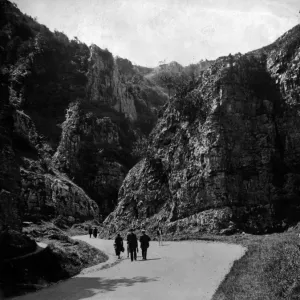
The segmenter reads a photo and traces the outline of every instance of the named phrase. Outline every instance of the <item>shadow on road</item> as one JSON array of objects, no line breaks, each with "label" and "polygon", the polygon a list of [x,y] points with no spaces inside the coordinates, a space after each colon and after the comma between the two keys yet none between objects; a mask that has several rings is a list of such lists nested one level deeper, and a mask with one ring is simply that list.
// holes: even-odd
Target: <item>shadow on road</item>
[{"label": "shadow on road", "polygon": [[154,260],[159,260],[162,258],[150,258],[152,259],[141,260],[137,260],[138,262],[142,262]]},{"label": "shadow on road", "polygon": [[114,291],[121,287],[129,287],[135,284],[140,283],[145,283],[158,280],[158,278],[152,278],[141,276],[137,277],[129,278],[117,278],[113,279],[92,277],[79,277],[73,278],[65,282],[63,282],[61,286],[56,285],[55,289],[55,293],[52,293],[51,290],[44,294],[45,290],[41,292],[40,297],[35,299],[51,300],[50,299],[78,300],[79,300],[91,297],[99,293],[104,293]]}]

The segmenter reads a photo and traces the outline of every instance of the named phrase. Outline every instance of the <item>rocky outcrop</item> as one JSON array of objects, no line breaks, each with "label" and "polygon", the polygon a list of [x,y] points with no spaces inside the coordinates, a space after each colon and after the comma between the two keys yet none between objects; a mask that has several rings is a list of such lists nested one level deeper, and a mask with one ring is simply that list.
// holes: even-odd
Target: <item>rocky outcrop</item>
[{"label": "rocky outcrop", "polygon": [[[114,202],[117,197],[117,192],[126,174],[126,157],[122,157],[124,153],[120,129],[109,117],[98,115],[96,111],[86,111],[85,113],[81,103],[75,103],[67,110],[66,120],[63,124],[63,130],[60,144],[53,158],[53,163],[55,167],[65,173],[70,175],[77,184],[84,187],[99,205],[101,215],[107,215],[113,208],[115,204]],[[135,137],[133,131],[131,136]]]},{"label": "rocky outcrop", "polygon": [[25,216],[26,220],[30,220],[37,221],[41,219],[51,219],[57,217],[58,215],[73,218],[74,222],[81,222],[88,219],[98,218],[99,213],[99,209],[96,203],[87,196],[85,192],[66,177],[63,176],[58,173],[39,173],[21,169],[21,180],[22,184],[21,197],[26,202],[25,211]]},{"label": "rocky outcrop", "polygon": [[1,97],[0,106],[0,183],[0,232],[9,227],[13,229],[20,230],[21,227],[22,211],[23,206],[22,201],[19,196],[20,190],[20,173],[12,145],[12,141],[13,121],[12,114],[14,110],[12,106],[10,105],[8,100],[9,96],[8,91],[7,76],[1,73],[0,81],[1,79],[0,88]]},{"label": "rocky outcrop", "polygon": [[62,174],[51,166],[51,155],[52,149],[44,139],[38,135],[35,125],[31,118],[23,111],[12,109],[10,115],[12,128],[10,133],[13,147],[16,152],[16,156],[14,162],[19,175],[19,187],[14,190],[18,196],[22,201],[22,215],[27,220],[31,220],[38,221],[42,219],[49,219],[57,217],[59,215],[67,217],[71,217],[78,222],[99,217],[99,210],[97,204],[90,198],[86,194],[82,189],[71,181],[67,176]]},{"label": "rocky outcrop", "polygon": [[67,111],[66,119],[62,126],[63,128],[62,137],[58,149],[54,156],[54,161],[58,163],[61,168],[65,171],[74,174],[80,167],[80,161],[78,161],[78,156],[80,152],[83,142],[87,141],[94,142],[99,145],[115,145],[116,147],[120,147],[119,135],[117,126],[113,123],[109,117],[98,117],[91,111],[85,112],[80,109],[80,103],[73,103]]},{"label": "rocky outcrop", "polygon": [[[151,109],[160,107],[166,100],[166,95],[158,89],[157,89],[153,83],[148,81],[135,69],[130,61],[119,57],[115,59],[109,51],[102,49],[95,45],[91,45],[87,77],[88,80],[86,88],[87,93],[86,97],[88,101],[102,105],[106,105],[113,108],[117,111],[123,113],[127,118],[133,122],[138,121],[141,105],[144,110],[150,107],[149,114],[155,116]],[[156,97],[155,102],[150,98]],[[153,121],[152,128],[154,123]]]},{"label": "rocky outcrop", "polygon": [[87,87],[87,97],[90,101],[94,102],[98,102],[112,106],[114,103],[115,99],[113,99],[113,92],[115,84],[113,81],[114,65],[114,60],[112,54],[107,50],[103,50],[95,45],[91,45],[90,50],[90,56],[88,62],[89,62],[87,78],[88,78]]},{"label": "rocky outcrop", "polygon": [[100,104],[104,104],[114,108],[117,111],[124,113],[126,117],[133,121],[137,120],[137,114],[133,99],[129,93],[127,93],[125,82],[122,83],[118,68],[112,55],[108,50],[103,50],[95,45],[91,45],[88,72],[87,76],[88,80],[87,87],[87,95],[88,101],[94,102]]},{"label": "rocky outcrop", "polygon": [[105,234],[124,229],[131,225],[139,227],[144,223],[150,230],[154,230],[160,222],[167,232],[175,234],[182,232],[199,232],[206,231],[218,233],[228,229],[242,230],[255,233],[280,230],[299,219],[300,195],[297,187],[300,177],[299,154],[299,96],[297,92],[300,86],[299,76],[300,26],[296,26],[273,44],[265,48],[246,54],[219,58],[200,78],[192,90],[186,90],[184,94],[175,96],[167,106],[151,135],[151,143],[147,158],[134,167],[127,175],[120,190],[118,208],[104,221],[108,228]]}]

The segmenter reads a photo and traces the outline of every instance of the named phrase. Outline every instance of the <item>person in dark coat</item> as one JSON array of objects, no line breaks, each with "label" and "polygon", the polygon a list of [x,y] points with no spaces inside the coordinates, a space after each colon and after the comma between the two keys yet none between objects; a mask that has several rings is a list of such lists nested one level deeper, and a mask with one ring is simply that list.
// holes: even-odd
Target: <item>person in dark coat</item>
[{"label": "person in dark coat", "polygon": [[138,245],[137,238],[135,234],[133,229],[131,229],[130,232],[127,237],[127,241],[130,253],[131,258],[131,262],[132,261],[137,259]]},{"label": "person in dark coat", "polygon": [[94,227],[93,232],[94,239],[95,238],[97,238],[98,231],[96,227]]},{"label": "person in dark coat", "polygon": [[127,258],[129,258],[130,252],[128,241],[128,235],[130,234],[130,230],[127,234],[126,238],[127,242]]},{"label": "person in dark coat", "polygon": [[149,247],[149,243],[151,239],[150,238],[145,232],[144,228],[142,231],[142,236],[140,238],[140,246],[142,253],[143,260],[146,260],[147,258],[147,250]]},{"label": "person in dark coat", "polygon": [[91,226],[89,226],[88,231],[90,237],[90,239],[93,233],[93,230]]},{"label": "person in dark coat", "polygon": [[119,259],[121,258],[120,256],[121,252],[124,252],[123,239],[120,235],[121,234],[117,234],[117,237],[115,238],[114,249],[115,247],[115,252]]}]

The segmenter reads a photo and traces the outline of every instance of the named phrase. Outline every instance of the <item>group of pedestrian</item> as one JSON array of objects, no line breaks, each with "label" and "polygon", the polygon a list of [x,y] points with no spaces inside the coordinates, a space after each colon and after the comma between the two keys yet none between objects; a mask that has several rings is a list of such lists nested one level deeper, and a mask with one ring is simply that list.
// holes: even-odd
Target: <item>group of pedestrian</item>
[{"label": "group of pedestrian", "polygon": [[[127,255],[128,259],[130,255],[131,261],[137,260],[138,246],[138,239],[135,233],[134,234],[134,230],[132,227],[127,235]],[[151,238],[150,240],[150,238],[146,233],[145,229],[141,229],[142,234],[139,239],[141,252],[142,252],[142,256],[143,260],[147,260],[147,251],[150,245]],[[115,239],[114,244],[115,252],[119,259],[120,259],[121,252],[125,252],[123,241],[123,239],[119,233],[118,233],[116,238]],[[97,227],[95,227],[89,226],[88,231],[90,238],[95,237],[93,238],[97,238],[98,234],[98,230]],[[159,243],[159,245],[162,245],[162,229],[158,226],[157,232],[157,236]]]},{"label": "group of pedestrian", "polygon": [[[130,254],[131,261],[137,260],[138,246],[138,240],[136,234],[134,233],[134,229],[130,229],[130,231],[127,236],[127,255],[128,259]],[[146,233],[144,229],[142,229],[142,234],[139,239],[142,256],[143,260],[147,260],[147,251],[149,247],[150,243],[149,243],[151,239],[150,238]],[[118,233],[114,244],[116,255],[120,258],[121,251],[122,252],[124,252],[123,238]]]},{"label": "group of pedestrian", "polygon": [[98,232],[98,231],[97,227],[92,228],[91,225],[88,230],[90,238],[91,238],[93,234],[94,238],[97,238]]}]

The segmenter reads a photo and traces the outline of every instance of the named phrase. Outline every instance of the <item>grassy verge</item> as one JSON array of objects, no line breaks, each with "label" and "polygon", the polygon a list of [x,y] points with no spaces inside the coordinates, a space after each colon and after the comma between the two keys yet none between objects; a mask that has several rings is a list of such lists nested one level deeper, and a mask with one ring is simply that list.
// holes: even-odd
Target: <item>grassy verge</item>
[{"label": "grassy verge", "polygon": [[242,258],[234,262],[232,268],[218,288],[214,295],[212,300],[266,300],[289,299],[300,299],[300,240],[296,234],[292,232],[290,233],[284,233],[261,236],[255,236],[249,235],[237,237],[225,237],[219,238],[223,241],[238,243],[245,246],[249,249]]}]

